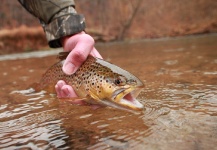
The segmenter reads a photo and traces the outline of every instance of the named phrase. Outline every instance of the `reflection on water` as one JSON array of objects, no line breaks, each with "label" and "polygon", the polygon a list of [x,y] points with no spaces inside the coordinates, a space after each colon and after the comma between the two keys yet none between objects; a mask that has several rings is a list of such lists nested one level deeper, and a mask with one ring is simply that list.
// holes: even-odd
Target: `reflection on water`
[{"label": "reflection on water", "polygon": [[117,64],[122,67],[139,76],[144,82],[146,86],[139,98],[145,106],[143,113],[133,113],[111,108],[100,108],[95,110],[88,106],[76,106],[62,100],[58,100],[55,95],[44,92],[35,93],[31,88],[32,83],[39,81],[42,74],[50,65],[56,61],[54,56],[50,56],[43,58],[36,58],[16,60],[5,60],[0,62],[1,71],[0,76],[1,81],[0,84],[0,149],[98,149],[212,149],[216,146],[217,138],[217,78],[216,74],[217,68],[217,35],[206,35],[208,36],[187,37],[183,38],[156,40],[103,44],[98,44],[98,49],[104,50],[101,52],[105,59]]},{"label": "reflection on water", "polygon": [[[0,139],[1,143],[0,147],[5,148],[9,147],[13,149],[29,147],[37,149],[38,148],[61,148],[66,149],[70,147],[77,148],[88,148],[93,149],[111,147],[122,148],[129,147],[130,143],[136,144],[142,142],[142,137],[151,134],[151,129],[143,122],[141,114],[135,114],[110,108],[103,108],[95,110],[88,106],[79,106],[69,105],[65,102],[60,102],[55,98],[54,98],[41,92],[39,93],[28,93],[18,97],[27,98],[27,102],[14,106],[10,106],[6,104],[1,106],[1,120],[0,129],[1,137]],[[15,92],[10,98],[17,98]],[[22,94],[26,92],[21,91]]]}]

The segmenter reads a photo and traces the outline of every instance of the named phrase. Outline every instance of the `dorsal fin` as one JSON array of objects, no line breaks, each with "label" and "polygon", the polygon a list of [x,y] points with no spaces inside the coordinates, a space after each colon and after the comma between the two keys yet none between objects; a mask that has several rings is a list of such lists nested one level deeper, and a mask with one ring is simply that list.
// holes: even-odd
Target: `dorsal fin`
[{"label": "dorsal fin", "polygon": [[71,52],[60,52],[57,57],[57,58],[61,60],[65,60],[69,54]]}]

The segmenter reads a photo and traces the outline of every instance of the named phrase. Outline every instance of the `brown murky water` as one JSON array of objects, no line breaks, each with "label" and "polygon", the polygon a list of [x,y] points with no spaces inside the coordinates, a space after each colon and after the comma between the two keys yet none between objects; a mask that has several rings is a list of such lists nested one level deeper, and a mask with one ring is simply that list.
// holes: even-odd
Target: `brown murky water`
[{"label": "brown murky water", "polygon": [[[143,80],[146,86],[144,90],[139,97],[145,106],[145,110],[141,113],[132,113],[107,107],[94,110],[88,106],[78,106],[67,103],[57,99],[54,95],[50,95],[44,92],[35,93],[30,90],[31,84],[39,81],[42,74],[48,67],[56,61],[55,56],[15,60],[8,60],[0,61],[0,89],[0,149],[138,149],[156,149],[169,150],[178,149],[182,150],[191,149],[216,149],[217,137],[217,33],[212,35],[196,36],[171,39],[150,40],[131,42],[127,42],[104,44],[97,45],[105,59],[110,61],[135,74]],[[0,59],[5,58],[1,56]]]}]

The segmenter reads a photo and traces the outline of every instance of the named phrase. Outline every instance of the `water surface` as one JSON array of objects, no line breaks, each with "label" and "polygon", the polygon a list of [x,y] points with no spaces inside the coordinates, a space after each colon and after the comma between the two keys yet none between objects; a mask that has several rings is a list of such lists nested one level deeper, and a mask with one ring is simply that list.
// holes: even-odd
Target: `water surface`
[{"label": "water surface", "polygon": [[51,56],[35,58],[39,54],[35,53],[25,56],[19,55],[20,60],[13,56],[10,60],[10,56],[0,56],[0,66],[1,70],[0,77],[0,149],[155,149],[169,150],[178,149],[215,149],[217,141],[217,34],[209,34],[211,35],[196,36],[155,40],[147,40],[100,44],[97,47],[105,59],[135,74],[145,83],[145,87],[139,97],[140,101],[145,105],[144,111],[140,113],[133,113],[107,107],[94,110],[88,106],[79,106],[57,99],[56,96],[42,91],[37,93],[32,91],[32,84],[40,80],[41,76],[49,66],[57,61],[55,56]]}]

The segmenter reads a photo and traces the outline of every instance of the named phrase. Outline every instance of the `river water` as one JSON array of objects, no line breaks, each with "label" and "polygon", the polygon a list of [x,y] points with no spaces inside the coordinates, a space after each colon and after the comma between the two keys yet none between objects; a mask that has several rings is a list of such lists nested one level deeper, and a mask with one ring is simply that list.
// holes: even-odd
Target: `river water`
[{"label": "river water", "polygon": [[[139,96],[139,100],[144,104],[145,108],[141,113],[134,113],[107,107],[97,109],[93,109],[89,106],[79,106],[57,99],[55,95],[52,95],[43,91],[39,92],[33,92],[31,88],[34,83],[39,81],[42,75],[49,66],[57,61],[55,56],[50,52],[43,52],[14,55],[0,56],[0,90],[0,149],[95,149],[134,149],[138,150],[143,149],[163,150],[210,149],[216,149],[217,144],[217,34],[204,35],[175,38],[167,38],[155,40],[128,41],[124,42],[97,44],[97,48],[105,59],[131,72],[139,77],[144,82],[145,87]],[[42,53],[46,53],[46,56],[42,55]]]}]

